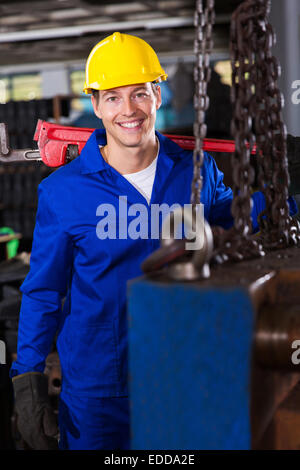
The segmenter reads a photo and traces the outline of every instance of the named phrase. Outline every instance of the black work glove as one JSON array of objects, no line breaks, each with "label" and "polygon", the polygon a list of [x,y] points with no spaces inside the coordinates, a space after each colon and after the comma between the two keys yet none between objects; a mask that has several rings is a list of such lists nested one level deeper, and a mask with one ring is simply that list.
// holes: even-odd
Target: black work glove
[{"label": "black work glove", "polygon": [[48,394],[48,379],[45,374],[37,372],[29,372],[12,378],[15,400],[15,409],[17,416],[17,427],[22,437],[29,447],[35,450],[54,450],[58,448],[58,442],[56,437],[58,434],[58,428],[56,418],[53,410],[50,404]]},{"label": "black work glove", "polygon": [[295,195],[300,194],[300,137],[295,137],[289,134],[287,136],[287,153],[289,174],[290,176],[289,195]]}]

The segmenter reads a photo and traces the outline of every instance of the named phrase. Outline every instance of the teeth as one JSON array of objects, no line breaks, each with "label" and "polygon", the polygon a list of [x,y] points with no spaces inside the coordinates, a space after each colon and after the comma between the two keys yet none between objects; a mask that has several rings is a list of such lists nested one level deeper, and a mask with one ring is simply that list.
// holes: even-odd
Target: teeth
[{"label": "teeth", "polygon": [[140,121],[134,121],[136,122],[124,123],[119,123],[122,127],[131,128],[133,128],[139,125],[140,123]]}]

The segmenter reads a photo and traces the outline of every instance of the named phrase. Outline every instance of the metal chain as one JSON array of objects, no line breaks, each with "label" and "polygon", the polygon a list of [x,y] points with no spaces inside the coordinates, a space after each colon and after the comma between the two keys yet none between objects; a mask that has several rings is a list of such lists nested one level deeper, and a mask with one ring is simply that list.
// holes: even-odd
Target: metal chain
[{"label": "metal chain", "polygon": [[234,196],[231,209],[234,220],[234,226],[236,230],[242,237],[246,237],[250,234],[252,229],[251,214],[251,186],[254,180],[254,171],[250,164],[250,157],[252,149],[255,143],[255,137],[252,128],[252,114],[254,107],[254,94],[252,88],[248,86],[249,82],[253,77],[253,70],[255,67],[255,60],[252,52],[249,48],[249,44],[252,27],[251,20],[244,22],[244,17],[243,12],[237,11],[232,16],[230,36],[232,75],[231,100],[234,106],[234,110],[231,125],[231,131],[235,139],[236,150],[232,156],[233,180],[233,192]]},{"label": "metal chain", "polygon": [[[217,256],[221,261],[229,259],[239,260],[264,255],[264,249],[274,249],[300,244],[300,224],[289,215],[288,196],[289,177],[286,150],[286,132],[282,117],[283,99],[276,83],[280,72],[276,60],[272,55],[271,48],[275,39],[268,17],[270,6],[270,0],[247,0],[232,14],[230,38],[232,73],[231,99],[234,107],[231,130],[235,138],[236,151],[232,158],[233,168],[233,190],[234,196],[231,209],[234,220],[234,227],[229,233],[221,232],[221,240],[216,240],[218,247]],[[251,195],[251,186],[254,180],[254,172],[250,164],[250,154],[256,140],[259,167],[258,172],[259,189],[264,193],[266,201],[266,210],[259,216],[260,234],[259,238],[250,235],[252,230],[251,215],[252,204]]]},{"label": "metal chain", "polygon": [[250,155],[255,142],[255,135],[253,129],[252,120],[256,110],[256,101],[255,76],[257,65],[255,50],[252,37],[257,13],[255,8],[250,8],[250,4],[258,4],[254,0],[245,2],[232,14],[230,34],[230,47],[232,71],[231,99],[233,106],[233,115],[231,123],[231,132],[235,139],[236,151],[232,156],[233,178],[233,199],[231,209],[234,221],[233,228],[228,232],[220,231],[221,240],[215,240],[218,247],[217,254],[218,259],[223,261],[228,259],[239,260],[261,256],[265,254],[261,243],[251,235],[252,229],[251,212],[252,208],[251,189],[255,174],[250,162]]},{"label": "metal chain", "polygon": [[[286,133],[281,115],[282,105],[282,98],[277,86],[278,68],[275,58],[271,55],[271,49],[274,38],[272,29],[267,19],[271,0],[245,0],[232,15],[230,39],[232,70],[232,81],[231,98],[234,110],[231,126],[237,150],[233,156],[233,192],[232,213],[234,221],[232,229],[226,231],[220,227],[213,227],[214,248],[213,259],[217,262],[223,262],[229,259],[237,261],[265,255],[264,248],[279,248],[295,244],[300,245],[300,230],[298,222],[290,217],[287,200],[289,179],[286,152]],[[208,0],[204,10],[202,1],[196,1],[195,23],[196,33],[195,44],[196,64],[194,69],[195,91],[194,104],[196,115],[194,127],[195,147],[193,154],[194,168],[191,192],[191,203],[195,206],[200,203],[202,186],[201,168],[204,158],[202,144],[206,134],[205,115],[209,102],[207,95],[207,85],[210,78],[209,55],[212,48],[212,28],[214,21],[214,0]],[[251,213],[252,205],[251,192],[254,179],[254,171],[250,164],[250,155],[255,142],[258,150],[259,172],[258,178],[260,190],[266,195],[266,210],[259,217],[261,233],[259,238],[251,234],[252,230]],[[162,246],[156,265],[161,266],[166,250]],[[167,255],[177,258],[177,253],[182,260],[182,245],[175,252]],[[153,269],[153,262],[150,258],[147,270]],[[184,261],[180,269],[184,269]]]},{"label": "metal chain", "polygon": [[282,119],[283,97],[278,87],[277,82],[280,72],[280,68],[276,59],[272,54],[271,49],[275,41],[275,36],[268,20],[268,16],[270,9],[270,0],[260,0],[255,2],[259,8],[259,12],[252,37],[257,57],[256,78],[256,97],[257,101],[255,119],[255,124],[257,139],[257,156],[259,163],[258,181],[260,190],[264,193],[266,201],[266,208],[259,220],[260,224],[261,238],[266,249],[283,248],[293,245],[300,245],[300,224],[289,215],[288,194],[289,179],[286,141],[287,135],[285,126]]},{"label": "metal chain", "polygon": [[[203,181],[201,171],[204,159],[203,140],[206,136],[207,128],[205,121],[205,113],[209,105],[209,99],[207,93],[207,89],[211,74],[210,63],[210,53],[213,47],[212,36],[213,25],[215,20],[214,4],[214,0],[206,0],[206,4],[204,9],[202,0],[197,0],[194,18],[195,31],[194,50],[195,55],[194,78],[195,85],[194,100],[195,117],[194,126],[195,147],[193,153],[193,177],[191,187],[191,196],[190,201],[193,209],[192,218],[193,231],[196,227],[196,212],[199,207],[201,200],[201,194]],[[187,251],[185,247],[186,240],[161,240],[161,247],[144,261],[142,268],[145,272],[150,272],[161,268],[167,264],[166,269],[166,275],[172,279],[183,280],[192,280],[209,276],[209,269],[208,262],[211,256],[213,248],[212,232],[208,224],[204,223],[204,243],[203,250]]]},{"label": "metal chain", "polygon": [[212,34],[213,26],[215,19],[214,4],[214,0],[207,0],[205,9],[203,6],[203,0],[197,0],[194,18],[195,31],[194,50],[196,56],[194,70],[195,93],[194,98],[195,120],[194,125],[195,147],[193,153],[193,158],[194,166],[191,193],[191,203],[194,207],[200,203],[202,186],[202,181],[201,168],[204,160],[203,141],[206,135],[207,129],[205,122],[205,113],[209,105],[209,99],[207,93],[207,87],[211,76],[210,61],[210,53],[213,47]]},{"label": "metal chain", "polygon": [[[238,152],[242,157],[240,165],[235,161],[241,178],[244,168],[245,138],[249,139],[250,145],[254,145],[254,136],[252,120],[255,128],[257,155],[259,166],[258,175],[259,189],[264,193],[266,201],[266,209],[259,217],[261,240],[265,249],[282,248],[300,243],[298,222],[293,220],[289,215],[288,196],[289,180],[286,141],[286,131],[282,117],[283,99],[278,87],[277,82],[280,72],[277,61],[272,54],[271,49],[275,41],[274,33],[268,19],[271,4],[270,0],[247,0],[238,8],[233,16],[231,38],[233,73],[232,100],[236,103],[236,114],[232,131],[236,133],[237,145],[244,145]],[[246,207],[249,213],[249,205],[243,204],[239,205],[239,199],[244,195],[241,186],[243,180],[237,186],[240,195],[235,198],[233,205],[233,213],[239,225],[239,216],[244,217],[244,221],[249,218],[245,215]],[[248,136],[243,132],[248,127]],[[241,208],[236,211],[236,205]]]}]

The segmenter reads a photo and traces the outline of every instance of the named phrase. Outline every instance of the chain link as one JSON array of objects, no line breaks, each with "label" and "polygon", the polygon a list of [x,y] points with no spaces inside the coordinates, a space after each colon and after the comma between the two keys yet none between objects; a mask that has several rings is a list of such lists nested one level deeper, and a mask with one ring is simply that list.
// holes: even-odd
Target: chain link
[{"label": "chain link", "polygon": [[[234,199],[232,205],[232,211],[235,231],[240,238],[240,244],[245,242],[251,232],[251,185],[254,179],[254,174],[250,164],[250,152],[256,140],[257,149],[259,189],[264,193],[266,201],[266,210],[259,216],[260,232],[260,239],[265,249],[281,248],[300,243],[298,222],[289,216],[288,195],[289,178],[286,151],[286,132],[282,117],[283,99],[278,87],[277,82],[280,72],[277,62],[271,51],[275,38],[272,28],[268,20],[268,16],[270,8],[270,0],[246,0],[232,15],[230,43],[231,47],[232,79],[231,98],[234,105],[234,113],[231,130],[236,142],[236,152],[233,158]],[[246,142],[250,143],[250,149],[246,147]]]},{"label": "chain link", "polygon": [[214,4],[214,0],[207,0],[205,9],[202,0],[197,0],[194,19],[195,31],[194,49],[195,57],[194,75],[195,89],[194,101],[195,117],[194,127],[195,147],[193,153],[193,157],[194,167],[191,192],[191,204],[195,207],[200,204],[202,185],[202,181],[201,168],[204,160],[203,141],[206,135],[207,129],[205,122],[205,113],[209,105],[209,100],[207,92],[207,87],[211,76],[210,61],[210,53],[213,47],[212,34],[213,26],[215,19]]},{"label": "chain link", "polygon": [[[257,239],[251,235],[252,231],[251,213],[253,202],[251,198],[251,190],[255,175],[250,159],[251,152],[255,143],[255,135],[253,129],[253,118],[256,112],[256,93],[255,82],[257,65],[253,35],[257,11],[258,0],[245,1],[232,15],[230,33],[230,48],[232,72],[231,100],[233,105],[233,115],[231,123],[231,132],[235,139],[236,150],[232,157],[233,179],[233,198],[231,210],[234,221],[233,228],[228,231],[219,231],[219,240],[215,239],[215,245],[219,247],[216,251],[216,257],[219,261],[232,260],[241,260],[255,257],[264,256],[263,246]],[[255,5],[252,10],[250,4]]]},{"label": "chain link", "polygon": [[256,44],[257,58],[256,79],[256,91],[257,101],[255,121],[259,166],[258,180],[260,190],[264,193],[266,200],[266,208],[259,218],[262,242],[267,249],[282,248],[294,245],[300,245],[300,224],[289,215],[288,194],[289,179],[286,141],[287,137],[286,129],[282,117],[282,110],[284,101],[277,84],[280,73],[280,68],[276,59],[271,53],[271,49],[276,39],[271,26],[267,19],[270,9],[270,1],[260,0],[260,21],[257,22],[253,38]]}]

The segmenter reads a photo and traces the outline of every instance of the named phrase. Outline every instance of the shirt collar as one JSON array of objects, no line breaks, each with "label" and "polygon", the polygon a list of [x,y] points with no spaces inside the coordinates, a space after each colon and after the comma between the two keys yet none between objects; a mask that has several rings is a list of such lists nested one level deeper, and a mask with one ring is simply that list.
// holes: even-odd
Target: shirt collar
[{"label": "shirt collar", "polygon": [[169,157],[181,158],[182,154],[185,150],[169,138],[165,136],[157,131],[155,132],[159,140],[160,144],[160,152],[158,153],[162,154],[161,153]]},{"label": "shirt collar", "polygon": [[99,146],[103,146],[106,145],[106,133],[104,129],[96,129],[91,135],[87,141],[80,155],[80,161],[81,173],[86,174],[99,172],[109,168],[109,165],[105,161],[100,151]]},{"label": "shirt collar", "polygon": [[[107,142],[105,129],[96,129],[91,135],[83,149],[80,155],[80,159],[81,173],[85,174],[94,173],[109,169],[110,165],[105,161],[100,151],[99,146],[104,146]],[[181,147],[174,142],[157,131],[155,133],[159,140],[159,155],[172,159],[180,157],[183,151]]]}]

